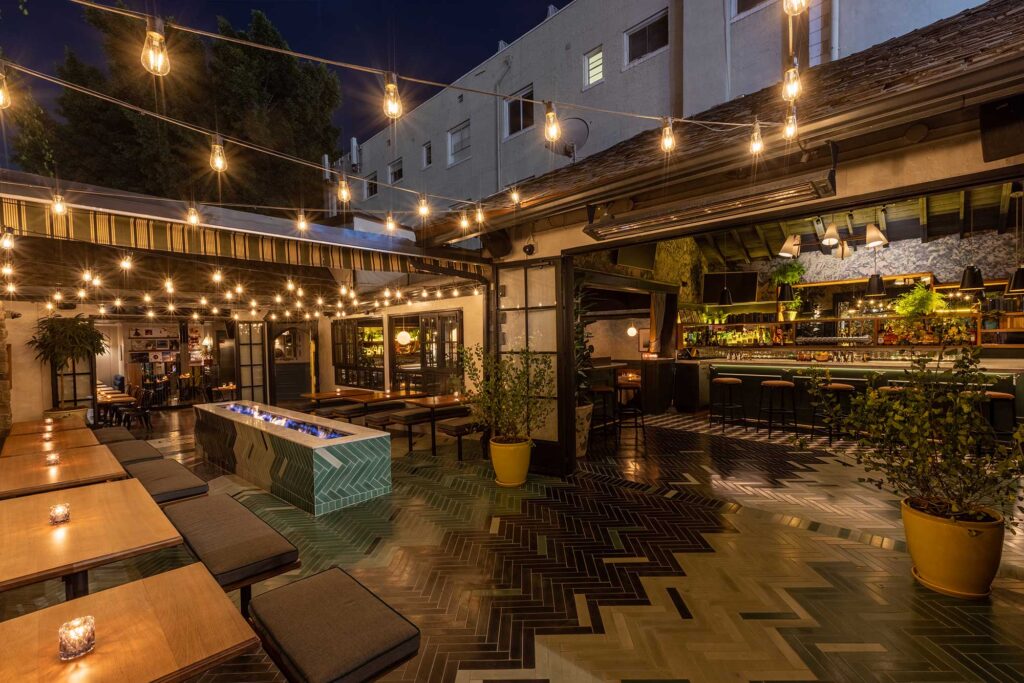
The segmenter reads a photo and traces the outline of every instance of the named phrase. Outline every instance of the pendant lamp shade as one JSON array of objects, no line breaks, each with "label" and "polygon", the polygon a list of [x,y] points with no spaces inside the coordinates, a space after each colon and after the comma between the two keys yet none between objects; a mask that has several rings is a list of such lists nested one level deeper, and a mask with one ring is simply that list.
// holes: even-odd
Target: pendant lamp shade
[{"label": "pendant lamp shade", "polygon": [[779,285],[777,296],[777,300],[782,302],[793,301],[794,299],[794,291],[792,285],[788,283],[783,283]]},{"label": "pendant lamp shade", "polygon": [[795,258],[800,255],[801,245],[801,239],[800,235],[791,235],[785,239],[778,253],[779,257],[790,258]]},{"label": "pendant lamp shade", "polygon": [[864,296],[873,298],[886,296],[883,278],[878,272],[870,276],[867,284],[867,288]]},{"label": "pendant lamp shade", "polygon": [[824,235],[821,240],[821,244],[825,246],[832,247],[838,245],[840,242],[840,238],[837,225],[834,223],[830,223],[827,227]]},{"label": "pendant lamp shade", "polygon": [[1024,295],[1024,266],[1019,266],[1013,273],[1007,284],[1006,290],[1006,294],[1011,295]]},{"label": "pendant lamp shade", "polygon": [[846,241],[840,241],[832,253],[837,259],[844,260],[852,255],[852,251],[849,245]]},{"label": "pendant lamp shade", "polygon": [[963,271],[960,286],[960,291],[976,291],[984,289],[984,280],[980,268],[974,265],[967,265]]},{"label": "pendant lamp shade", "polygon": [[726,285],[720,292],[718,306],[730,306],[733,304],[733,300],[731,292]]},{"label": "pendant lamp shade", "polygon": [[869,248],[874,248],[883,246],[888,244],[888,240],[876,224],[872,223],[867,225],[866,230],[866,239],[865,246]]}]

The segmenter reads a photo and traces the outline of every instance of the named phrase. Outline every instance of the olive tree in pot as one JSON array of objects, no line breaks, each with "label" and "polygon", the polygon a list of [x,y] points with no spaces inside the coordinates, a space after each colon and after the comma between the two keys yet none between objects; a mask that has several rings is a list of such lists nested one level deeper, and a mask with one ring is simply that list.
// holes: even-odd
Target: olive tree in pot
[{"label": "olive tree in pot", "polygon": [[532,444],[531,435],[549,419],[550,399],[540,398],[554,395],[552,366],[550,357],[529,352],[499,354],[485,353],[479,345],[463,351],[467,397],[474,420],[490,434],[489,450],[498,485],[508,487],[516,487],[525,483],[529,467]]},{"label": "olive tree in pot", "polygon": [[[106,337],[95,327],[91,321],[80,314],[73,317],[63,317],[54,315],[40,318],[37,322],[34,336],[28,341],[28,345],[36,351],[36,359],[49,364],[52,372],[58,373],[74,360],[92,362],[95,356],[106,352],[107,346]],[[64,383],[58,375],[56,383],[57,392],[54,409],[43,412],[47,414],[71,412],[64,408]],[[70,411],[86,413],[88,408],[74,408]]]},{"label": "olive tree in pot", "polygon": [[903,497],[900,507],[915,578],[923,585],[943,594],[964,598],[987,597],[1000,562],[1005,529],[1013,530],[1020,478],[1024,475],[1024,458],[1021,451],[1024,427],[1018,428],[1010,441],[999,441],[987,418],[986,376],[979,371],[978,351],[965,348],[956,352],[952,367],[940,365],[946,351],[940,352],[935,359],[921,358],[905,374],[905,381],[897,391],[883,391],[873,387],[851,400],[848,411],[841,410],[832,392],[825,390],[829,374],[815,373],[809,387],[812,403],[824,413],[827,423],[851,435],[855,459],[870,473],[872,482]]},{"label": "olive tree in pot", "polygon": [[583,297],[581,287],[577,287],[574,298],[574,358],[576,371],[575,394],[576,403],[575,432],[576,457],[584,457],[588,451],[590,430],[593,414],[593,404],[590,393],[590,372],[592,368],[592,357],[593,347],[590,343],[591,334],[587,329],[584,317],[587,309]]}]

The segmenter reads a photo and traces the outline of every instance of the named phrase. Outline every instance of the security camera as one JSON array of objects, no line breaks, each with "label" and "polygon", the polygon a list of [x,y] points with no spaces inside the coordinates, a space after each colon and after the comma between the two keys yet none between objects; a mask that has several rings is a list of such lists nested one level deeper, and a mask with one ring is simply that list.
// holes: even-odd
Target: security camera
[{"label": "security camera", "polygon": [[523,246],[523,251],[527,256],[531,256],[535,253],[536,249],[536,245],[532,243],[528,243]]}]

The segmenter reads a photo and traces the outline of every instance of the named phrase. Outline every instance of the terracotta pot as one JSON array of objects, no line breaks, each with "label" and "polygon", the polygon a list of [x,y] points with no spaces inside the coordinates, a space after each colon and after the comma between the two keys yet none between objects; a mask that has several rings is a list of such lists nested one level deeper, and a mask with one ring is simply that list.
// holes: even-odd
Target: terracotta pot
[{"label": "terracotta pot", "polygon": [[525,483],[530,462],[531,450],[531,443],[525,440],[512,443],[506,443],[490,439],[490,456],[492,465],[496,475],[496,482],[499,486],[508,487],[517,487]]},{"label": "terracotta pot", "polygon": [[983,509],[996,521],[982,522],[956,521],[927,514],[910,506],[905,498],[901,503],[901,512],[909,550],[913,563],[913,574],[916,580],[927,588],[943,594],[959,598],[978,599],[988,596],[1000,563],[1005,530],[1003,516],[995,510]]},{"label": "terracotta pot", "polygon": [[592,424],[593,404],[588,404],[576,407],[576,419],[575,423],[576,435],[576,457],[579,458],[586,456],[588,450],[590,429]]}]

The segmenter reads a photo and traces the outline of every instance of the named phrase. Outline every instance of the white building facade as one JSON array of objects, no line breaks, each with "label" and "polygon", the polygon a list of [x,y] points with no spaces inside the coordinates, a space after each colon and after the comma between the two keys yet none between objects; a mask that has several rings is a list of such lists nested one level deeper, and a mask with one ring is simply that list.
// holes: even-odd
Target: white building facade
[{"label": "white building facade", "polygon": [[[505,96],[576,103],[590,107],[658,116],[688,116],[779,82],[789,54],[787,19],[777,0],[575,0],[560,10],[552,8],[544,21],[457,80],[455,84]],[[445,89],[405,114],[396,123],[359,144],[353,173],[377,181],[355,188],[356,208],[372,211],[412,212],[416,195],[389,189],[384,183],[470,202],[572,163],[572,153],[562,144],[546,145],[543,136],[543,105]],[[843,57],[981,3],[975,0],[811,0],[810,11],[803,15],[795,48],[802,64],[812,66]],[[647,129],[661,126],[660,122],[563,107],[558,113],[565,131],[581,143],[573,151],[577,159],[598,152]],[[434,209],[462,208],[454,202]]]}]

